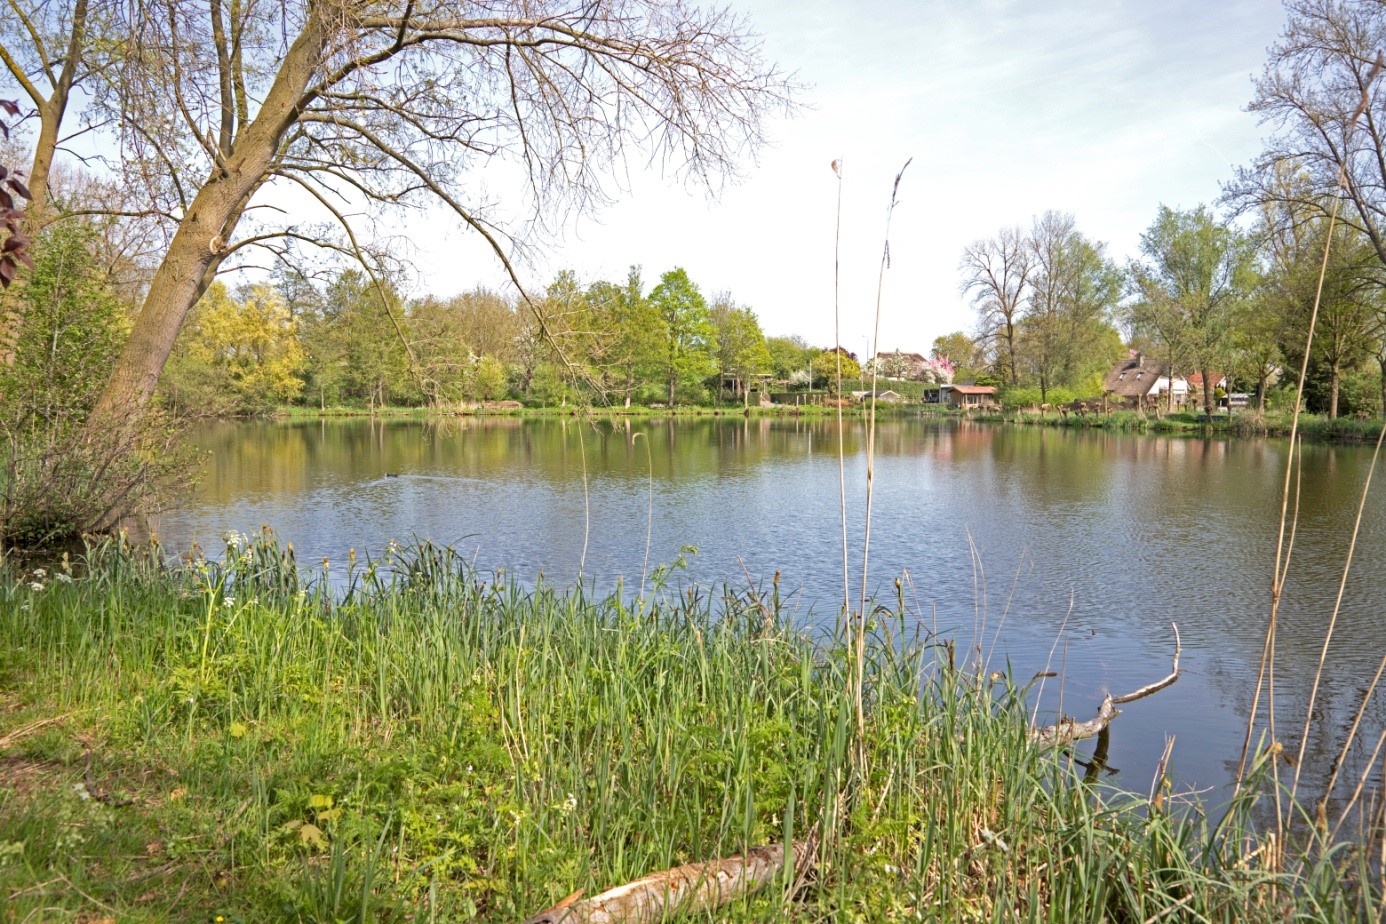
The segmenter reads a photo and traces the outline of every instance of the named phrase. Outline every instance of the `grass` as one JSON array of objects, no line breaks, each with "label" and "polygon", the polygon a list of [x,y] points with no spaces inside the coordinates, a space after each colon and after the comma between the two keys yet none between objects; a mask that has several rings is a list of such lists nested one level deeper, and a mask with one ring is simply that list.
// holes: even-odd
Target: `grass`
[{"label": "grass", "polygon": [[775,590],[713,593],[661,586],[644,602],[518,584],[473,570],[447,550],[424,545],[356,566],[347,590],[331,596],[267,535],[237,544],[226,561],[171,568],[117,542],[94,549],[89,570],[0,576],[0,921],[517,921],[580,888],[589,894],[662,868],[821,832],[820,857],[803,888],[772,888],[723,910],[724,920],[1153,921],[1368,920],[1381,906],[1374,865],[1357,847],[1309,841],[1289,853],[1257,832],[1252,786],[1217,825],[1199,810],[1088,785],[1065,756],[1030,744],[1023,688],[956,667],[953,645],[914,630],[890,608],[871,610],[865,659],[866,716],[859,763],[849,678],[855,654],[845,641],[812,639],[780,621]]},{"label": "grass", "polygon": [[[1215,415],[1211,423],[1198,411],[1182,411],[1171,414],[1142,413],[1129,410],[1114,410],[1107,413],[1071,414],[1064,415],[1054,412],[1044,415],[1026,411],[979,415],[977,420],[1033,425],[1128,432],[1183,433],[1202,435],[1226,435],[1250,437],[1284,437],[1290,435],[1293,417],[1287,413],[1258,414],[1253,411],[1240,411],[1230,418],[1224,414]],[[1312,440],[1346,442],[1370,442],[1376,440],[1383,426],[1380,418],[1365,419],[1342,417],[1330,419],[1325,415],[1301,415],[1298,428],[1300,434]]]},{"label": "grass", "polygon": [[[768,407],[753,405],[746,408],[734,402],[721,405],[678,405],[673,408],[641,406],[578,406],[459,410],[455,408],[399,407],[376,408],[374,412],[361,408],[337,407],[322,409],[309,407],[285,406],[274,411],[274,417],[288,420],[317,419],[327,417],[378,417],[412,419],[424,419],[441,416],[555,417],[561,416],[659,418],[680,417],[837,417],[837,405],[779,405]],[[886,416],[950,416],[950,412],[935,405],[907,404],[880,404],[876,414]],[[865,416],[865,406],[853,403],[843,410],[849,416]]]}]

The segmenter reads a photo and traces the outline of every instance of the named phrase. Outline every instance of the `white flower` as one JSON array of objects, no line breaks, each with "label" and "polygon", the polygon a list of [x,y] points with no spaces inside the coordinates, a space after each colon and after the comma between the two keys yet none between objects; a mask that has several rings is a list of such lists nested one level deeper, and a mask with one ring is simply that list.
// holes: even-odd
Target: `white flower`
[{"label": "white flower", "polygon": [[56,580],[61,583],[68,584],[72,583],[73,579],[69,574],[64,573],[60,573],[55,576]]},{"label": "white flower", "polygon": [[230,596],[223,598],[223,606],[228,608],[233,606],[235,602],[235,598]]},{"label": "white flower", "polygon": [[32,573],[35,578],[40,580],[44,579],[47,575],[46,569],[40,568],[36,568]]},{"label": "white flower", "polygon": [[36,592],[42,591],[44,589],[45,585],[42,583],[36,581],[30,583],[29,586],[30,590]]}]

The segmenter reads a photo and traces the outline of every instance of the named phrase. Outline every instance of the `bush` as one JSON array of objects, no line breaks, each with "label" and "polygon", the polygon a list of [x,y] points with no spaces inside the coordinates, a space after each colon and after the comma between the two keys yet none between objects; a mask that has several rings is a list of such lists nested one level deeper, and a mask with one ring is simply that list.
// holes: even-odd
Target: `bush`
[{"label": "bush", "polygon": [[132,436],[91,433],[86,422],[128,333],[128,314],[95,252],[98,235],[94,227],[69,220],[50,227],[34,245],[35,268],[24,285],[7,293],[5,309],[19,312],[23,320],[12,364],[0,372],[0,541],[29,547],[56,544],[89,532],[108,530],[182,480],[184,458],[173,451],[174,429],[156,414]]},{"label": "bush", "polygon": [[1009,386],[1000,391],[999,397],[1003,407],[1010,410],[1037,407],[1042,403],[1040,389],[1032,386]]}]

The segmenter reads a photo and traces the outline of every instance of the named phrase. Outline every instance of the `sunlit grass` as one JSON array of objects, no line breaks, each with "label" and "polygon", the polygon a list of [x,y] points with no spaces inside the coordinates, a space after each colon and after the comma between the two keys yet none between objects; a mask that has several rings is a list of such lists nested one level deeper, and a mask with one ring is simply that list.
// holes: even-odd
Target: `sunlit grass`
[{"label": "sunlit grass", "polygon": [[591,893],[685,861],[725,856],[757,845],[823,834],[821,855],[801,889],[770,889],[727,910],[730,920],[1305,920],[1368,919],[1379,897],[1368,858],[1350,845],[1285,853],[1256,832],[1251,788],[1217,828],[1180,800],[1148,801],[1085,784],[1063,755],[1030,744],[1022,689],[950,667],[950,651],[884,609],[867,622],[865,762],[850,759],[857,722],[848,679],[854,654],[846,643],[810,638],[782,622],[774,593],[659,589],[646,602],[521,585],[473,570],[449,551],[430,546],[394,551],[384,562],[356,562],[345,592],[306,580],[289,552],[268,536],[237,541],[225,565],[199,563],[173,570],[118,544],[98,549],[89,573],[6,574],[0,581],[0,920],[216,920],[238,921],[519,920],[579,888]]}]

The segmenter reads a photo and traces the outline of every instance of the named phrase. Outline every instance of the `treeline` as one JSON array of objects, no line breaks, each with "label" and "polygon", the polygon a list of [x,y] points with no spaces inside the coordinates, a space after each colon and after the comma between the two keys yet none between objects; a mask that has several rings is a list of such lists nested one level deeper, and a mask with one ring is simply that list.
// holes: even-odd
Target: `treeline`
[{"label": "treeline", "polygon": [[1277,385],[1288,391],[1297,380],[1314,318],[1305,393],[1307,409],[1329,415],[1380,413],[1386,396],[1386,267],[1363,229],[1335,221],[1331,246],[1327,240],[1329,219],[1308,207],[1249,199],[1229,192],[1228,204],[1242,203],[1242,222],[1220,217],[1206,207],[1178,211],[1163,206],[1140,240],[1139,256],[1122,267],[1106,255],[1106,247],[1083,236],[1071,215],[1048,211],[1027,228],[1011,227],[967,247],[961,260],[962,286],[978,315],[977,334],[950,338],[977,377],[1000,386],[1005,403],[1020,406],[1101,396],[1107,371],[1131,349],[1146,353],[1162,371],[1180,378],[1198,372],[1202,390],[1192,398],[1207,407],[1229,390],[1250,393],[1260,410]]},{"label": "treeline", "polygon": [[[827,388],[836,377],[838,355],[795,336],[765,337],[755,312],[724,293],[707,299],[682,268],[665,272],[654,286],[646,286],[639,268],[633,266],[624,280],[583,283],[573,271],[562,271],[534,301],[481,288],[448,297],[403,298],[397,286],[354,269],[341,271],[322,286],[290,273],[232,290],[217,282],[195,306],[176,341],[160,385],[161,394],[180,416],[252,414],[291,404],[320,407],[459,406],[512,399],[534,407],[594,402],[609,405],[745,402],[770,388]],[[859,379],[862,371],[854,355],[843,353],[843,379]]]}]

